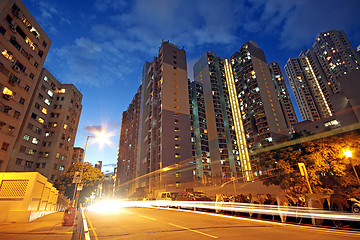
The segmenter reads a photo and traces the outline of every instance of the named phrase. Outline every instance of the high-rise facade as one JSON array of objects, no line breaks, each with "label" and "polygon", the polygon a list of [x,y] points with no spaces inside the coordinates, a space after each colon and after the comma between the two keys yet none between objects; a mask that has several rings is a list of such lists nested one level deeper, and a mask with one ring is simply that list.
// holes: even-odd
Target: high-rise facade
[{"label": "high-rise facade", "polygon": [[[119,189],[126,188],[126,189],[143,188],[149,193],[155,193],[156,190],[165,189],[169,190],[186,189],[185,183],[193,181],[193,164],[191,136],[188,80],[187,76],[186,51],[168,42],[162,42],[158,55],[152,63],[145,63],[143,70],[143,76],[141,88],[139,108],[137,155],[133,154],[132,159],[127,159],[121,156],[122,147],[128,147],[127,143],[129,136],[121,132],[120,143],[125,145],[119,147],[118,170],[117,178],[118,178]],[[124,166],[120,162],[125,161],[136,162],[135,171],[135,175],[129,177],[121,182],[120,176]],[[132,179],[136,180],[133,185],[126,185],[126,181]],[[122,125],[134,124],[136,127],[136,122],[131,119],[129,123],[122,122]]]},{"label": "high-rise facade", "polygon": [[17,0],[0,1],[0,48],[2,55],[0,58],[0,87],[1,91],[0,108],[0,171],[6,171],[10,158],[15,155],[12,151],[15,144],[16,138],[20,133],[21,125],[25,119],[27,109],[29,105],[38,80],[41,72],[42,67],[50,47],[51,41],[44,31],[32,16],[23,3]]},{"label": "high-rise facade", "polygon": [[[122,113],[122,119],[120,137],[118,153],[117,165],[116,170],[116,186],[119,186],[121,184],[129,182],[137,177],[138,155],[139,133],[139,126],[141,103],[141,98],[142,86],[140,86],[132,101],[127,110]],[[120,190],[124,193],[131,192],[135,191],[135,185],[129,185]],[[125,189],[129,189],[126,192]]]},{"label": "high-rise facade", "polygon": [[345,76],[351,72],[358,70],[360,65],[360,58],[351,44],[343,31],[330,30],[332,31],[323,32],[319,34],[312,48],[301,52],[298,58],[290,58],[285,66],[285,70],[292,88],[303,119],[313,121],[321,119],[325,119],[334,115],[335,113],[333,106],[334,95],[341,93],[341,87],[339,79],[343,76]]},{"label": "high-rise facade", "polygon": [[73,84],[61,84],[47,69],[43,68],[26,112],[18,134],[15,143],[10,160],[7,166],[7,171],[38,171],[52,182],[56,180],[56,178],[64,173],[72,163],[72,151],[82,108],[81,102],[82,100],[82,95]]},{"label": "high-rise facade", "polygon": [[229,77],[233,73],[228,73],[224,61],[213,52],[205,52],[202,57],[194,66],[194,81],[192,84],[193,115],[195,138],[196,165],[198,177],[204,174],[206,179],[211,178],[216,182],[226,182],[233,178],[242,178],[246,181],[251,181],[252,177],[247,148],[242,149],[242,144],[246,145],[246,141],[241,141],[243,132],[237,128],[235,121],[236,121],[231,103],[231,98],[229,90]]},{"label": "high-rise facade", "polygon": [[84,149],[80,147],[74,147],[73,149],[71,163],[72,164],[76,163],[81,162],[84,160]]},{"label": "high-rise facade", "polygon": [[303,120],[308,120],[313,121],[331,116],[332,116],[331,106],[326,96],[328,96],[327,91],[324,92],[322,87],[323,79],[318,77],[315,73],[313,66],[310,63],[309,59],[307,55],[302,52],[298,58],[290,58],[285,66],[285,70],[292,88],[294,95],[299,107],[301,115]]},{"label": "high-rise facade", "polygon": [[342,76],[347,74],[352,71],[358,70],[360,66],[360,57],[355,50],[348,39],[344,31],[331,30],[324,32],[319,34],[313,46],[314,51],[325,74],[329,85],[330,85],[333,94],[340,93],[341,87],[337,79]]},{"label": "high-rise facade", "polygon": [[259,48],[255,42],[251,41],[244,44],[239,51],[233,54],[231,58],[231,63],[233,71],[237,94],[247,141],[249,150],[251,151],[263,147],[271,145],[283,136],[288,134],[288,129],[275,88],[267,62],[263,51]]},{"label": "high-rise facade", "polygon": [[287,124],[288,129],[291,129],[293,125],[297,123],[298,121],[296,115],[289,93],[287,89],[286,84],[279,65],[277,61],[273,61],[269,63],[269,67],[272,78],[279,101]]}]

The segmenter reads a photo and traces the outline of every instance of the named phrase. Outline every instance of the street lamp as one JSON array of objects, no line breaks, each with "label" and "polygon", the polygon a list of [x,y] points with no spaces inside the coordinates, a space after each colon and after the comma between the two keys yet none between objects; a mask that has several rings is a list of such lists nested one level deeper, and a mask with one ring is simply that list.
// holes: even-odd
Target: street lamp
[{"label": "street lamp", "polygon": [[349,150],[345,150],[344,153],[345,156],[349,159],[354,172],[358,182],[359,187],[360,185],[360,180],[355,168],[353,164],[352,160],[351,156],[352,158],[352,152]]},{"label": "street lamp", "polygon": [[102,131],[94,131],[93,134],[95,135],[91,135],[87,136],[83,157],[81,163],[80,182],[76,182],[74,190],[73,199],[73,207],[76,207],[77,205],[78,200],[79,196],[79,193],[81,189],[78,189],[78,187],[82,179],[84,163],[85,163],[85,156],[86,154],[89,141],[90,138],[94,138],[96,143],[97,142],[100,143],[100,147],[103,147],[105,143],[106,144],[111,145],[111,141],[110,138],[112,135],[108,133],[106,133],[105,129],[100,130]]}]

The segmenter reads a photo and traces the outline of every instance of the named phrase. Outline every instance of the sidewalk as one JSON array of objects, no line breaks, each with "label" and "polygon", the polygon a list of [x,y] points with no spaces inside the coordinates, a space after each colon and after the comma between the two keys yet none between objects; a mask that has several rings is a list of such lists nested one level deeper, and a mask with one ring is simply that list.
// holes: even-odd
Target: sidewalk
[{"label": "sidewalk", "polygon": [[57,212],[45,216],[35,220],[29,223],[0,223],[0,240],[30,240],[34,239],[39,240],[50,240],[71,240],[74,226],[62,226],[61,222],[63,217],[63,212]]}]

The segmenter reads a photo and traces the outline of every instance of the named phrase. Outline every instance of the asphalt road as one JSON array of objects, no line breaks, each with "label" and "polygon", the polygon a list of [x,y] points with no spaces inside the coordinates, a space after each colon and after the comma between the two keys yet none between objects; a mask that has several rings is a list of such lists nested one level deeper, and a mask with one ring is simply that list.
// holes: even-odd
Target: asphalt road
[{"label": "asphalt road", "polygon": [[239,239],[243,240],[254,239],[259,239],[312,240],[310,239],[319,240],[360,239],[360,232],[348,232],[333,230],[320,229],[309,227],[293,226],[277,223],[271,223],[245,219],[237,219],[226,217],[190,212],[179,211],[175,209],[164,210],[160,209],[136,208],[125,208],[118,211],[106,212],[85,212],[86,215],[92,240],[113,239],[148,239],[155,240],[168,239],[195,240],[206,239]]}]

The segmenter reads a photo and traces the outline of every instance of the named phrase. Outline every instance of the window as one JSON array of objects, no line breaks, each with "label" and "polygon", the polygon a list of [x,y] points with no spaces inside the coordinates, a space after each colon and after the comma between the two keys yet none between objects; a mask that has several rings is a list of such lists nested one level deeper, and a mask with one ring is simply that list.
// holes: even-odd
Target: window
[{"label": "window", "polygon": [[38,120],[39,123],[43,124],[44,123],[44,119],[40,118]]},{"label": "window", "polygon": [[179,153],[175,153],[175,158],[180,158],[180,154]]},{"label": "window", "polygon": [[51,97],[53,97],[54,94],[53,93],[51,90],[48,90],[47,94]]},{"label": "window", "polygon": [[25,167],[30,168],[32,167],[33,161],[26,161],[25,163]]},{"label": "window", "polygon": [[7,151],[9,144],[10,143],[3,142],[1,149],[1,150],[6,151]]},{"label": "window", "polygon": [[42,108],[41,112],[45,114],[47,114],[47,109],[46,108]]},{"label": "window", "polygon": [[177,143],[175,146],[175,149],[179,149],[180,147],[179,143],[178,145]]},{"label": "window", "polygon": [[33,144],[38,144],[39,142],[40,141],[36,138],[33,138],[32,141]]},{"label": "window", "polygon": [[28,141],[30,138],[30,136],[25,134],[23,138],[24,140]]},{"label": "window", "polygon": [[19,111],[15,111],[13,117],[17,119],[19,118],[20,114],[20,112]]},{"label": "window", "polygon": [[16,164],[19,165],[21,165],[22,161],[22,159],[18,158],[16,160]]},{"label": "window", "polygon": [[179,136],[175,136],[175,140],[178,140],[176,141],[180,140],[180,137]]},{"label": "window", "polygon": [[8,132],[10,133],[8,134],[12,134],[14,131],[15,127],[13,126],[9,126]]},{"label": "window", "polygon": [[52,102],[48,99],[45,99],[44,102],[48,105],[52,104],[50,103]]},{"label": "window", "polygon": [[67,129],[67,126],[69,125],[65,124],[64,124],[63,128],[66,129]]},{"label": "window", "polygon": [[179,122],[178,118],[177,120],[176,118],[174,121],[175,124],[178,124]]},{"label": "window", "polygon": [[177,127],[175,127],[175,132],[179,132],[181,130]]}]

